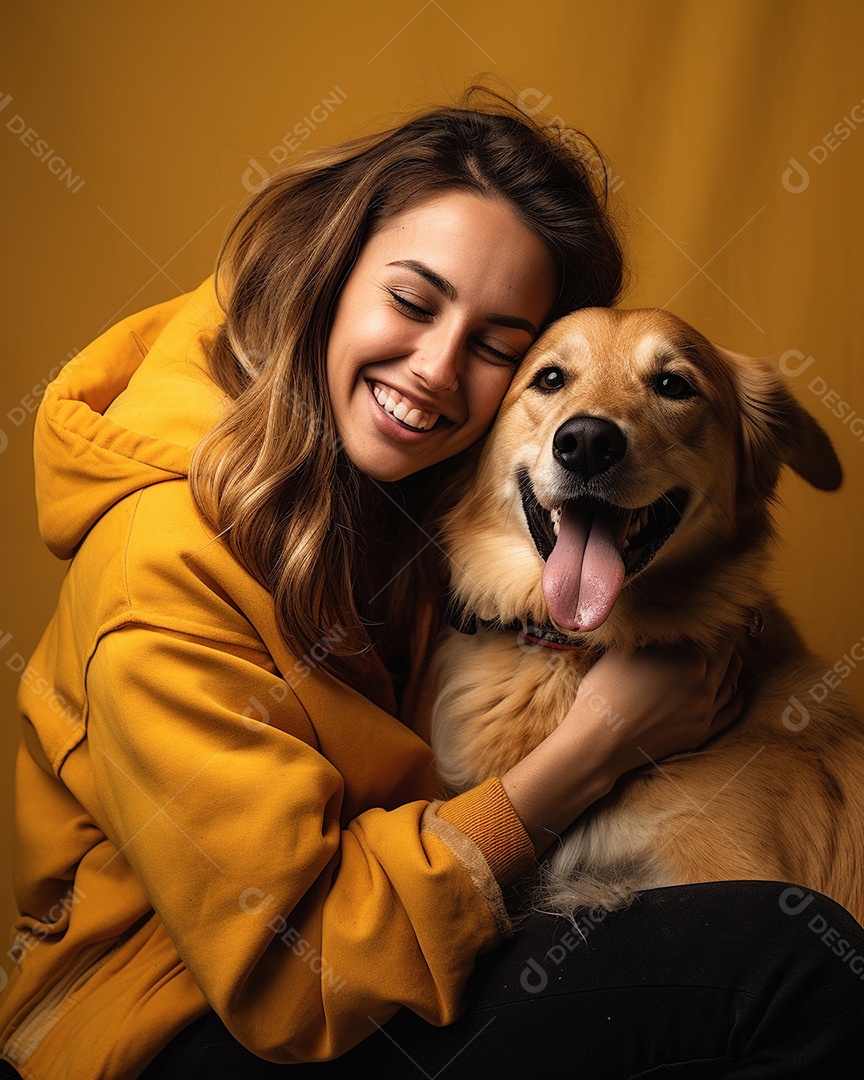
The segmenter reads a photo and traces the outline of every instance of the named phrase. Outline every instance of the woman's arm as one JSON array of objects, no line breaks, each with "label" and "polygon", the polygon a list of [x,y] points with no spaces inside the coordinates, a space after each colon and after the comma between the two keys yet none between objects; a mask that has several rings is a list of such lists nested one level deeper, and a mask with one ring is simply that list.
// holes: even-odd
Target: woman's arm
[{"label": "woman's arm", "polygon": [[[293,694],[271,694],[281,681],[245,650],[151,627],[127,626],[103,637],[88,669],[90,712],[86,746],[99,803],[93,809],[122,859],[134,869],[196,983],[234,1036],[255,1053],[274,1061],[319,1060],[347,1050],[404,1004],[436,1024],[454,1020],[476,953],[500,940],[501,929],[489,904],[448,844],[423,824],[429,803],[419,799],[386,809],[352,810],[380,769],[382,790],[399,782],[388,754],[387,715],[371,723],[362,739],[352,729],[363,719],[360,706],[351,712],[350,692],[332,695],[332,715],[309,715]],[[339,771],[313,744],[330,741],[339,726],[353,747],[354,769]],[[267,722],[249,701],[267,704]]]},{"label": "woman's arm", "polygon": [[[743,701],[733,693],[742,667],[731,638],[715,656],[684,648],[656,647],[626,655],[610,651],[599,660],[581,682],[575,701],[564,720],[544,741],[502,777],[502,785],[539,854],[591,804],[606,794],[623,773],[678,752],[696,749],[739,717]],[[606,707],[599,711],[588,704],[599,695]],[[623,721],[612,726],[606,721],[609,714]]]}]

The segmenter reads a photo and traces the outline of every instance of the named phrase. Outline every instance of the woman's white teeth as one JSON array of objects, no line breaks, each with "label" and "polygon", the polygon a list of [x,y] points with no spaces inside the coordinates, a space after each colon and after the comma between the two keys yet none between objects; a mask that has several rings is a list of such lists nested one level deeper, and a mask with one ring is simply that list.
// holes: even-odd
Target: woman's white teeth
[{"label": "woman's white teeth", "polygon": [[434,421],[433,414],[425,413],[419,410],[415,409],[407,413],[405,417],[400,418],[405,424],[425,431]]},{"label": "woman's white teeth", "polygon": [[420,430],[425,430],[432,427],[440,414],[423,411],[417,408],[413,408],[399,395],[395,392],[378,384],[374,384],[373,389],[374,396],[383,409],[407,426]]}]

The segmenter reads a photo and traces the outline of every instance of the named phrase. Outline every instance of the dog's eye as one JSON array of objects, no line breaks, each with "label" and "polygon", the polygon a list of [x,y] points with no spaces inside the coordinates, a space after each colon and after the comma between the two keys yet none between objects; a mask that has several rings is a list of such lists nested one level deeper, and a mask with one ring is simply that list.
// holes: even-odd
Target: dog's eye
[{"label": "dog's eye", "polygon": [[672,372],[664,372],[654,377],[651,384],[655,392],[660,396],[677,400],[682,400],[698,396],[698,391],[682,376]]},{"label": "dog's eye", "polygon": [[551,392],[561,389],[565,384],[565,377],[564,373],[560,368],[554,367],[550,367],[541,370],[536,374],[532,382],[532,386],[544,392]]}]

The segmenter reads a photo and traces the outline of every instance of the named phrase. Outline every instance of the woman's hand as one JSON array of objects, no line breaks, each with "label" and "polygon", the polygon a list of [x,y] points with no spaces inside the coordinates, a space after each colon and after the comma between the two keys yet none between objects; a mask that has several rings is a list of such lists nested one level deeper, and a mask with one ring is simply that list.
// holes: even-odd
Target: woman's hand
[{"label": "woman's hand", "polygon": [[[600,742],[609,744],[610,765],[615,779],[629,770],[683,751],[695,750],[740,717],[743,699],[736,693],[743,663],[731,637],[714,656],[693,648],[653,647],[628,654],[610,650],[593,666],[582,680],[574,704],[564,719],[566,725],[592,725]],[[592,723],[585,713],[586,706],[602,723]]]},{"label": "woman's hand", "polygon": [[675,753],[696,749],[740,717],[743,702],[736,689],[741,672],[741,659],[730,637],[713,656],[692,648],[654,647],[629,654],[609,651],[583,678],[573,704],[559,727],[501,779],[507,793],[539,853],[592,803],[606,794],[623,773]]}]

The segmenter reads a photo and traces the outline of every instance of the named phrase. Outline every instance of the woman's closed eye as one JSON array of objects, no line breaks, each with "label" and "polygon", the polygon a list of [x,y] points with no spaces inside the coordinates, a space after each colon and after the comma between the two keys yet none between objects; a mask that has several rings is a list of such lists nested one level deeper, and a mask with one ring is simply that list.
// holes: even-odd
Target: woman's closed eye
[{"label": "woman's closed eye", "polygon": [[[393,288],[388,288],[387,291],[395,307],[409,318],[425,322],[431,320],[437,314],[434,309],[417,302],[420,298],[412,299]],[[493,362],[514,365],[520,361],[524,353],[516,350],[507,351],[506,344],[504,349],[497,347],[501,342],[493,343],[482,338],[473,338],[471,343],[473,348],[485,358]]]},{"label": "woman's closed eye", "polygon": [[387,289],[397,308],[410,317],[422,320],[426,320],[432,317],[435,313],[427,308],[409,299],[393,289]]},{"label": "woman's closed eye", "polygon": [[519,352],[502,351],[491,344],[487,341],[480,339],[475,342],[475,348],[485,356],[495,362],[506,363],[512,365],[518,364],[522,360],[523,353]]}]

